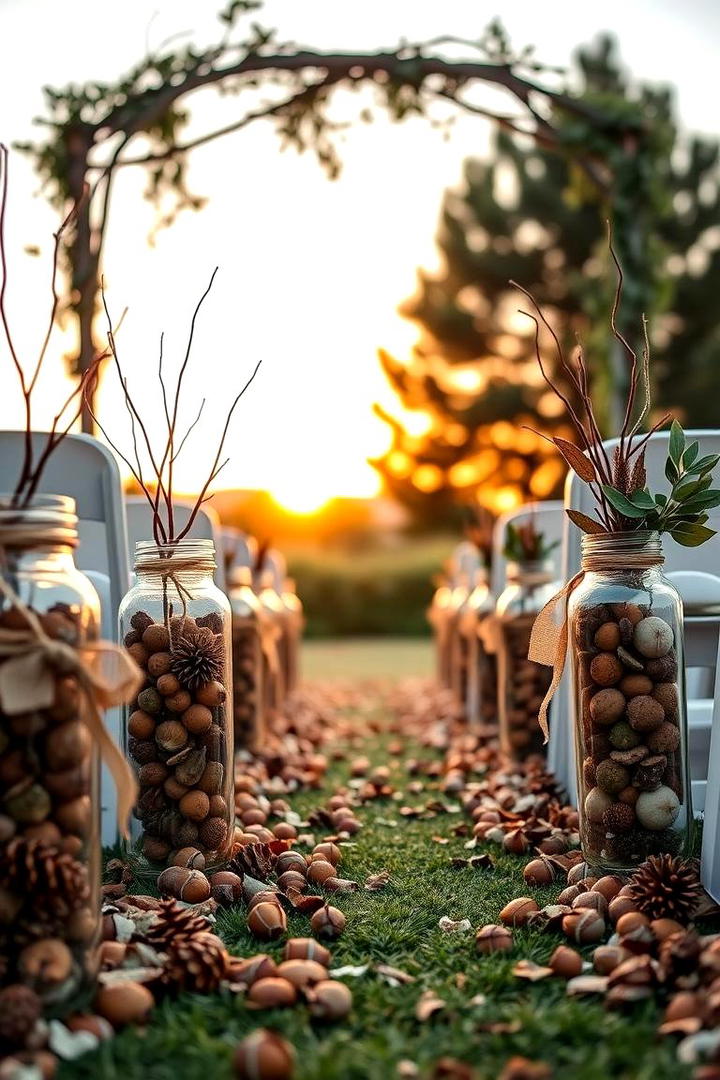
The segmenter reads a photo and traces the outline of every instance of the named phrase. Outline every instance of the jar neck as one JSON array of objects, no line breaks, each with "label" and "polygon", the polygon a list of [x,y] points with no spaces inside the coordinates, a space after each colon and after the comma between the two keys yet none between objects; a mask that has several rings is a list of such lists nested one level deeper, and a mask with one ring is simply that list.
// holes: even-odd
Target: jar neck
[{"label": "jar neck", "polygon": [[661,567],[664,562],[661,538],[659,532],[647,530],[613,532],[592,535],[584,534],[581,543],[581,566],[583,571],[604,573],[613,572],[642,571]]},{"label": "jar neck", "polygon": [[12,506],[12,496],[1,494],[0,499],[0,563],[10,572],[27,572],[42,566],[45,572],[59,572],[74,568],[73,550],[78,545],[77,520],[74,500],[66,496],[42,494],[33,497],[25,507]]},{"label": "jar neck", "polygon": [[506,570],[507,584],[515,584],[527,587],[536,587],[550,583],[554,576],[554,566],[552,560],[532,560],[519,562],[508,562]]},{"label": "jar neck", "polygon": [[214,546],[212,540],[185,539],[169,544],[156,544],[150,541],[141,541],[136,544],[134,568],[138,581],[163,580],[171,578],[184,584],[198,584],[204,581],[212,584],[212,576],[216,567]]}]

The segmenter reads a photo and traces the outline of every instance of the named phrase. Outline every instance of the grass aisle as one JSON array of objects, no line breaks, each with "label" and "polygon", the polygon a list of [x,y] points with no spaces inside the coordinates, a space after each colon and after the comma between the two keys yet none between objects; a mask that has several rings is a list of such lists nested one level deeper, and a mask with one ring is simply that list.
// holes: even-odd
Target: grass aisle
[{"label": "grass aisle", "polygon": [[[519,1055],[549,1064],[555,1080],[683,1080],[690,1072],[677,1064],[673,1039],[656,1039],[659,1012],[651,1001],[626,1014],[605,1011],[601,1001],[566,998],[564,982],[553,978],[531,985],[512,976],[512,966],[522,957],[545,962],[561,938],[536,931],[516,930],[513,951],[482,958],[474,950],[474,932],[445,934],[437,925],[441,917],[468,918],[474,927],[495,921],[506,900],[527,891],[520,874],[524,861],[488,846],[496,865],[493,870],[451,868],[450,858],[465,855],[464,839],[451,835],[462,814],[441,814],[430,820],[407,819],[398,814],[399,805],[424,805],[436,795],[429,780],[423,794],[408,795],[405,757],[419,752],[409,745],[401,758],[390,758],[393,786],[402,793],[401,801],[380,800],[357,810],[364,825],[353,846],[344,848],[342,874],[361,882],[384,867],[391,873],[390,885],[380,892],[361,891],[334,899],[347,915],[347,931],[333,946],[333,967],[370,964],[367,974],[345,979],[354,992],[354,1008],[348,1020],[332,1026],[312,1023],[303,1005],[285,1010],[249,1011],[241,995],[187,996],[160,1004],[145,1032],[127,1030],[95,1052],[61,1068],[59,1080],[222,1080],[231,1075],[231,1051],[239,1039],[258,1026],[276,1027],[296,1046],[298,1061],[296,1080],[382,1080],[396,1077],[399,1061],[415,1062],[423,1079],[431,1076],[437,1059],[447,1055],[473,1065],[477,1080],[496,1080],[510,1056]],[[295,809],[306,815],[348,777],[349,759],[363,752],[376,763],[388,762],[387,739],[372,735],[348,750],[348,760],[334,764],[324,792],[305,792],[291,800]],[[220,915],[218,929],[233,953],[248,955],[264,951],[279,959],[282,945],[263,946],[246,932],[244,907]],[[426,990],[435,991],[446,1007],[426,1022],[416,1019],[416,1002]],[[411,983],[392,987],[371,969],[377,963],[391,965],[414,977]],[[292,936],[308,935],[308,919],[295,915],[288,920]],[[548,902],[563,886],[538,890],[538,903]],[[451,837],[448,844],[437,843],[435,836]]]}]

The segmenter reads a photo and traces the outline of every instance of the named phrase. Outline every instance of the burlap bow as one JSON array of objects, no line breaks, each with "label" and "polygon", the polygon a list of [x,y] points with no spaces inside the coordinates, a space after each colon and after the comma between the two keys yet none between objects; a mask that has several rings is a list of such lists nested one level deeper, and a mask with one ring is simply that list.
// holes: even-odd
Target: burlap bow
[{"label": "burlap bow", "polygon": [[137,796],[137,786],[129,765],[104,726],[101,711],[130,700],[142,683],[142,674],[132,658],[120,646],[104,641],[88,643],[78,649],[48,636],[34,612],[27,608],[7,583],[0,577],[0,590],[25,619],[26,628],[20,630],[0,629],[0,710],[9,716],[50,708],[55,700],[57,675],[76,678],[80,691],[80,717],[87,726],[116,784],[118,796],[118,824],[123,835],[127,836],[127,821]]}]

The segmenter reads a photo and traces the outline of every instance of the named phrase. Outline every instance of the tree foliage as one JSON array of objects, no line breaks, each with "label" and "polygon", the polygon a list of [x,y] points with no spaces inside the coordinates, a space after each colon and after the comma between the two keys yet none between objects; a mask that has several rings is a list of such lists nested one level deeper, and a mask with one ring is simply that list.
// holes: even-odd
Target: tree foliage
[{"label": "tree foliage", "polygon": [[[515,280],[548,310],[566,345],[582,337],[595,375],[595,395],[608,435],[617,429],[617,412],[625,391],[626,367],[607,332],[613,277],[608,273],[606,215],[612,211],[615,243],[625,276],[620,328],[635,342],[646,312],[653,327],[655,398],[657,408],[675,408],[691,426],[714,423],[708,389],[720,352],[720,320],[711,299],[720,284],[720,247],[713,231],[719,212],[718,145],[714,140],[678,138],[671,94],[664,88],[634,86],[623,73],[612,40],[604,38],[576,57],[582,100],[620,117],[635,109],[647,134],[641,152],[628,155],[633,167],[622,161],[623,146],[612,152],[617,180],[610,203],[598,197],[570,154],[563,155],[507,131],[498,131],[490,160],[467,160],[461,187],[444,195],[437,240],[443,265],[438,273],[420,272],[417,293],[399,309],[420,327],[420,341],[407,362],[381,353],[381,365],[403,404],[429,414],[428,435],[418,439],[391,417],[393,446],[376,464],[388,488],[422,516],[433,517],[478,494],[496,510],[523,498],[559,496],[565,469],[549,444],[518,427],[526,423],[548,435],[569,435],[556,404],[537,378],[531,323],[517,319],[518,294],[509,283]],[[592,151],[603,144],[584,124],[557,117],[561,143]]]}]

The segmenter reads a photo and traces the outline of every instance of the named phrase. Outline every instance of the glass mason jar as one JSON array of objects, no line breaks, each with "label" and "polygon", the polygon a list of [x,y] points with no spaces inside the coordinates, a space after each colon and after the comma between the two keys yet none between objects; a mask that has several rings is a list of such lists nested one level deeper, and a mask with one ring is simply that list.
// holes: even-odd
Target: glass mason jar
[{"label": "glass mason jar", "polygon": [[444,615],[447,624],[445,630],[445,648],[447,652],[447,687],[454,691],[457,698],[455,667],[459,646],[458,640],[460,633],[460,620],[461,614],[472,590],[471,580],[469,576],[461,574],[452,588],[446,613]]},{"label": "glass mason jar", "polygon": [[297,593],[296,584],[293,578],[286,578],[281,597],[287,615],[286,620],[286,632],[287,644],[286,648],[287,668],[285,676],[287,693],[292,693],[298,685],[300,676],[300,649],[304,623],[304,613],[302,603]]},{"label": "glass mason jar", "polygon": [[170,545],[141,540],[136,546],[135,563],[136,582],[120,604],[119,623],[121,641],[146,675],[145,683],[134,700],[125,708],[124,749],[137,774],[139,797],[135,808],[125,855],[139,876],[155,875],[169,864],[173,850],[189,846],[202,850],[208,868],[216,868],[227,859],[232,842],[234,807],[231,636],[230,602],[214,583],[215,555],[212,540],[184,539]]},{"label": "glass mason jar", "polygon": [[279,710],[283,705],[285,698],[285,688],[283,652],[283,644],[286,619],[286,612],[280,596],[275,588],[273,571],[267,570],[260,575],[258,598],[264,622],[263,629],[263,699],[266,716]]},{"label": "glass mason jar", "polygon": [[472,590],[467,596],[457,614],[457,631],[453,640],[452,690],[463,706],[468,726],[475,727],[493,719],[496,709],[496,691],[492,659],[485,650],[480,637],[481,626],[487,616],[494,611],[495,606],[488,584],[488,576],[486,568],[478,568],[473,575]]},{"label": "glass mason jar", "polygon": [[581,843],[587,864],[607,872],[631,870],[651,855],[663,853],[681,854],[689,850],[692,817],[688,759],[682,601],[672,583],[662,575],[662,541],[657,533],[641,531],[582,537],[583,580],[572,593],[568,606],[569,636],[576,714],[575,733]]},{"label": "glass mason jar", "polygon": [[231,572],[229,598],[232,615],[233,697],[234,734],[235,747],[256,750],[262,745],[264,730],[264,720],[262,695],[263,683],[262,613],[259,601],[252,587],[252,570],[248,567],[238,567]]},{"label": "glass mason jar", "polygon": [[[29,706],[27,711],[0,715],[0,985],[21,981],[33,987],[49,1012],[67,1010],[92,982],[96,972],[96,947],[99,939],[101,862],[100,839],[99,751],[82,717],[76,676],[56,674],[54,702],[48,709]],[[46,635],[80,649],[99,637],[100,605],[93,585],[74,565],[73,550],[78,542],[74,500],[65,496],[37,495],[26,509],[11,508],[9,496],[0,496],[0,576],[6,588],[0,594],[0,665],[12,663],[12,657],[3,654],[2,632],[27,630],[28,622],[9,590],[37,617]]]},{"label": "glass mason jar", "polygon": [[436,676],[439,687],[449,688],[451,681],[451,661],[449,644],[450,640],[450,626],[452,595],[453,590],[448,582],[443,582],[437,587],[427,612],[427,618],[433,630],[436,664]]},{"label": "glass mason jar", "polygon": [[559,587],[553,583],[553,560],[511,563],[507,565],[507,586],[496,604],[498,711],[501,748],[519,761],[533,754],[544,754],[543,735],[538,722],[538,713],[552,678],[552,670],[528,659],[530,636],[536,616]]}]

